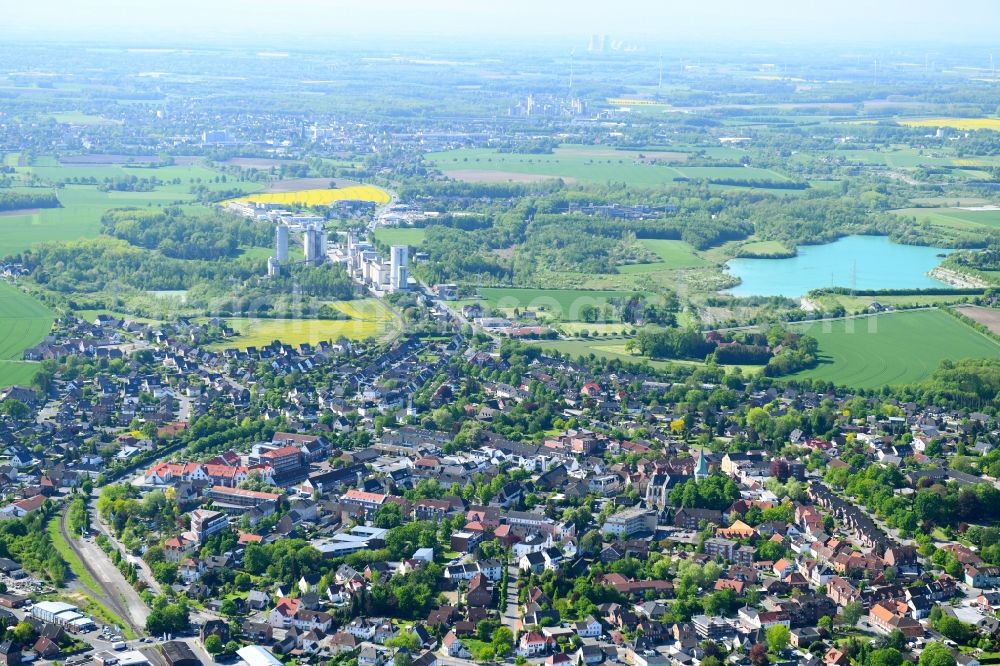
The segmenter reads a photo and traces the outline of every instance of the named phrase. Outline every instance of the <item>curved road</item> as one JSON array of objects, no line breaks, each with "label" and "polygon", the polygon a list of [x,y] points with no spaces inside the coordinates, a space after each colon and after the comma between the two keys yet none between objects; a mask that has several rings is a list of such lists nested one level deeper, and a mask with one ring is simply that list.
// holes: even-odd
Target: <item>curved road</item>
[{"label": "curved road", "polygon": [[104,598],[98,600],[104,604],[133,630],[137,636],[145,635],[144,625],[148,610],[141,598],[111,561],[107,554],[94,543],[77,539],[71,535],[66,524],[68,507],[60,515],[60,530],[65,541],[102,590]]}]

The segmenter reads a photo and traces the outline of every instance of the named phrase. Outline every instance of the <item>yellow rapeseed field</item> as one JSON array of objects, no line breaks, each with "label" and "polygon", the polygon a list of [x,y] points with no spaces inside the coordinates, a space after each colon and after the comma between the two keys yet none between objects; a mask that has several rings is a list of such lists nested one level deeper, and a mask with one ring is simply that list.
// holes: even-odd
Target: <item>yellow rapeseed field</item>
[{"label": "yellow rapeseed field", "polygon": [[940,117],[938,118],[927,118],[905,119],[896,120],[899,124],[910,127],[946,127],[966,131],[987,129],[988,130],[1000,130],[1000,118],[959,118],[955,117],[949,118]]},{"label": "yellow rapeseed field", "polygon": [[390,195],[380,188],[369,185],[357,185],[335,189],[312,189],[287,192],[263,193],[254,194],[232,200],[232,201],[274,204],[290,206],[320,206],[329,205],[337,201],[369,201],[379,204],[387,204],[390,200]]},{"label": "yellow rapeseed field", "polygon": [[652,100],[637,98],[607,98],[607,103],[616,106],[666,106],[666,104]]}]

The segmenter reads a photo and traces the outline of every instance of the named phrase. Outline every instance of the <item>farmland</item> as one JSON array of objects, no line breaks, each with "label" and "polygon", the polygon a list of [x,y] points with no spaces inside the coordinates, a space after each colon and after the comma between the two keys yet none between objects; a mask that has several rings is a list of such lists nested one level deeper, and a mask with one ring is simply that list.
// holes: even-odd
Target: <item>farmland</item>
[{"label": "farmland", "polygon": [[511,310],[515,309],[543,311],[548,317],[569,321],[580,321],[582,307],[589,305],[600,307],[607,303],[609,299],[630,297],[631,292],[607,290],[549,289],[493,288],[481,288],[480,295],[490,307],[502,310]]},{"label": "farmland", "polygon": [[323,340],[334,341],[341,337],[356,340],[389,335],[396,331],[397,323],[394,315],[382,302],[375,299],[367,299],[359,302],[337,302],[331,304],[350,318],[342,320],[233,318],[226,321],[239,333],[236,338],[216,345],[217,348],[232,347],[264,346],[276,340],[292,345],[303,343],[316,344]]},{"label": "farmland", "polygon": [[132,206],[165,205],[190,199],[190,195],[162,191],[148,192],[103,192],[92,186],[68,186],[59,190],[57,194],[63,207],[37,210],[14,214],[0,215],[0,257],[27,250],[35,243],[50,241],[62,241],[96,237],[99,233],[101,216],[111,208]]},{"label": "farmland", "polygon": [[659,257],[661,261],[641,264],[622,265],[618,267],[619,272],[625,274],[637,274],[679,269],[702,267],[708,265],[708,262],[699,256],[687,242],[676,240],[648,239],[640,239],[640,243]]},{"label": "farmland", "polygon": [[876,316],[800,325],[795,327],[819,341],[820,363],[817,367],[798,373],[794,377],[826,380],[835,384],[863,388],[876,388],[886,385],[904,385],[927,379],[943,360],[957,360],[967,358],[1000,358],[1000,345],[946,313],[935,309],[890,313]]},{"label": "farmland", "polygon": [[357,185],[334,189],[313,189],[284,192],[261,193],[238,198],[235,201],[282,205],[287,206],[327,206],[337,201],[369,201],[379,204],[387,204],[391,199],[390,194],[378,187],[368,185]]},{"label": "farmland", "polygon": [[613,156],[605,149],[593,152],[581,149],[561,148],[550,154],[519,154],[501,153],[488,149],[461,149],[440,153],[427,154],[426,159],[449,176],[475,182],[490,182],[498,179],[491,172],[503,174],[501,180],[517,180],[518,174],[533,178],[562,178],[574,182],[600,183],[625,181],[635,186],[655,187],[671,183],[684,175],[671,166],[648,162],[639,158],[637,152],[615,151]]},{"label": "farmland", "polygon": [[103,191],[95,185],[70,183],[58,188],[56,193],[62,207],[10,212],[0,216],[0,257],[22,252],[38,242],[76,240],[95,237],[99,234],[101,216],[110,209],[133,206],[142,208],[182,204],[191,212],[207,208],[191,205],[195,198],[190,189],[195,185],[217,191],[235,187],[247,191],[260,189],[262,184],[243,182],[225,182],[217,171],[198,165],[176,165],[157,167],[129,166],[106,162],[64,164],[50,155],[35,158],[30,166],[17,166],[19,160],[16,152],[5,155],[5,164],[15,167],[15,173],[21,178],[33,178],[42,183],[54,185],[75,179],[103,181],[131,176],[139,178],[156,178],[162,182],[151,191]]},{"label": "farmland", "polygon": [[29,382],[34,373],[34,365],[21,361],[24,350],[38,343],[47,335],[53,324],[53,314],[44,305],[10,284],[0,282],[0,386]]},{"label": "farmland", "polygon": [[[625,182],[634,187],[658,187],[688,180],[721,180],[771,182],[786,182],[790,179],[773,169],[738,166],[685,166],[690,154],[679,151],[657,151],[617,150],[584,146],[563,146],[548,154],[523,154],[503,153],[488,149],[459,149],[426,155],[427,160],[449,177],[469,182],[530,182],[548,179],[562,179],[569,183],[605,184],[611,182]],[[787,194],[802,190],[780,190]],[[730,185],[712,186],[724,188]]]},{"label": "farmland", "polygon": [[962,306],[956,306],[956,310],[963,315],[988,328],[992,333],[1000,335],[1000,310],[971,305],[964,305]]},{"label": "farmland", "polygon": [[942,127],[956,129],[964,131],[981,130],[1000,130],[1000,118],[974,118],[942,117],[928,117],[930,118],[897,119],[898,124],[910,127],[929,127],[933,128]]},{"label": "farmland", "polygon": [[913,208],[901,209],[894,211],[897,215],[912,216],[919,222],[927,222],[934,225],[957,229],[968,229],[978,227],[1000,228],[1000,208],[988,206],[980,207],[954,208]]}]

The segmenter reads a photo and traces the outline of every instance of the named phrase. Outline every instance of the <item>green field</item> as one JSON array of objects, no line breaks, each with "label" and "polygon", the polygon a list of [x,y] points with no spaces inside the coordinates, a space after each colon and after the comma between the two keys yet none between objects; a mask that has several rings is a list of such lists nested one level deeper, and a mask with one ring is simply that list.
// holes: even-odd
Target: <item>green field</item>
[{"label": "green field", "polygon": [[634,264],[618,266],[618,272],[625,274],[635,274],[656,272],[660,271],[700,267],[708,265],[707,261],[700,257],[688,243],[678,240],[646,239],[639,239],[640,243],[660,257],[660,261],[641,264]]},{"label": "green field", "polygon": [[727,166],[720,167],[678,167],[677,169],[684,177],[694,179],[733,179],[767,181],[789,181],[787,177],[773,170],[753,167]]},{"label": "green field", "polygon": [[508,180],[526,182],[546,178],[562,178],[567,180],[593,183],[626,182],[634,186],[654,187],[670,183],[683,176],[681,172],[671,166],[639,160],[637,153],[598,150],[572,149],[570,153],[557,150],[551,154],[522,154],[500,153],[490,149],[459,149],[442,153],[426,154],[426,160],[454,179],[476,182],[503,182]]},{"label": "green field", "polygon": [[789,248],[783,243],[779,241],[752,241],[740,245],[737,250],[737,256],[744,257],[778,257],[794,255],[794,251]]},{"label": "green field", "polygon": [[378,227],[374,232],[375,239],[379,242],[389,246],[400,245],[405,245],[413,247],[419,246],[423,241],[426,235],[426,228],[390,227]]},{"label": "green field", "polygon": [[96,185],[67,184],[55,191],[63,207],[31,211],[0,214],[0,258],[29,249],[35,243],[50,241],[75,240],[99,235],[101,216],[109,209],[132,206],[143,207],[183,204],[187,212],[208,211],[206,207],[192,203],[195,197],[191,192],[192,185],[203,186],[211,190],[224,190],[235,188],[254,193],[263,188],[263,184],[250,182],[214,182],[221,172],[198,165],[181,165],[150,167],[104,164],[84,164],[62,165],[54,156],[38,156],[30,166],[17,166],[18,156],[15,152],[4,156],[4,163],[15,168],[15,178],[34,177],[49,185],[55,185],[61,181],[74,178],[95,179],[100,182],[107,178],[134,176],[138,178],[156,178],[164,182],[151,192],[100,191]]},{"label": "green field", "polygon": [[703,179],[722,178],[784,181],[788,178],[772,170],[752,167],[681,167],[689,155],[675,151],[630,151],[594,146],[564,146],[554,150],[551,154],[523,154],[503,153],[490,149],[461,149],[425,155],[427,160],[449,177],[474,182],[527,182],[548,178],[561,178],[574,182],[604,183],[611,182],[627,182],[630,186],[655,187],[683,179]]},{"label": "green field", "polygon": [[498,288],[480,288],[480,297],[492,308],[503,310],[511,310],[515,308],[542,311],[550,317],[567,321],[579,321],[581,317],[581,310],[586,305],[601,307],[613,298],[628,298],[632,292],[607,290],[543,289]]},{"label": "green field", "polygon": [[883,314],[878,316],[798,325],[794,327],[814,337],[819,341],[821,361],[817,367],[798,373],[793,377],[820,379],[855,388],[876,388],[885,385],[899,385],[917,382],[926,378],[946,359],[955,360],[967,358],[1000,358],[1000,345],[938,309]]},{"label": "green field", "polygon": [[0,257],[21,252],[40,242],[74,240],[97,236],[100,231],[100,219],[105,212],[112,208],[135,206],[144,207],[171,204],[178,201],[184,202],[191,200],[191,195],[175,191],[135,192],[102,192],[92,186],[67,186],[56,193],[63,207],[39,210],[29,213],[0,215]]},{"label": "green field", "polygon": [[843,306],[848,313],[854,313],[866,310],[875,301],[884,306],[905,307],[903,308],[922,307],[954,303],[967,302],[971,297],[964,295],[923,295],[919,294],[909,295],[883,296],[852,296],[845,294],[824,294],[813,299],[821,305],[824,311],[828,311],[839,305]]},{"label": "green field", "polygon": [[0,282],[0,386],[28,383],[34,375],[36,365],[22,361],[24,350],[37,344],[49,333],[54,320],[53,313],[40,302],[8,283]]},{"label": "green field", "polygon": [[571,336],[575,336],[579,335],[584,331],[591,335],[612,335],[619,336],[635,329],[633,325],[621,323],[609,323],[597,322],[593,323],[583,322],[566,322],[558,324],[558,328],[564,335]]},{"label": "green field", "polygon": [[[634,363],[645,363],[654,368],[661,369],[667,368],[673,365],[705,365],[699,361],[681,360],[666,361],[660,360],[654,360],[634,354],[630,354],[626,349],[626,339],[612,337],[572,340],[536,341],[529,344],[551,351],[556,351],[573,357],[594,355],[595,357]],[[722,366],[731,369],[739,367],[745,375],[758,373],[762,366]]]},{"label": "green field", "polygon": [[967,210],[955,208],[909,208],[892,211],[899,215],[915,217],[918,222],[927,222],[934,225],[958,229],[967,229],[979,227],[1000,228],[1000,209],[996,210],[991,209],[983,210]]},{"label": "green field", "polygon": [[268,319],[236,318],[227,319],[227,323],[237,331],[237,337],[214,345],[216,349],[233,347],[240,348],[265,346],[276,340],[292,345],[303,343],[316,344],[323,340],[334,341],[341,337],[357,340],[373,337],[384,337],[397,331],[397,321],[395,315],[378,299],[366,299],[361,301],[337,302],[330,304],[351,318],[344,320]]}]

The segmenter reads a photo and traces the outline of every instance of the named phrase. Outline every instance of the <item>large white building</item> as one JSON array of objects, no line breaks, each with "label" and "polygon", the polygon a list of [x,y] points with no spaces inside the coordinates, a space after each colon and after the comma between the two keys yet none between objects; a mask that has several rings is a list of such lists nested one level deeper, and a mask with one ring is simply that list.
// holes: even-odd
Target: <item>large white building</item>
[{"label": "large white building", "polygon": [[390,269],[389,286],[392,291],[399,291],[407,289],[408,277],[408,246],[392,246],[390,252]]},{"label": "large white building", "polygon": [[279,263],[284,263],[288,261],[288,251],[289,229],[285,224],[279,224],[276,228],[276,250],[275,257]]},{"label": "large white building", "polygon": [[326,251],[326,235],[323,227],[319,225],[307,227],[304,232],[304,258],[307,263],[313,264],[322,263],[325,257]]}]

